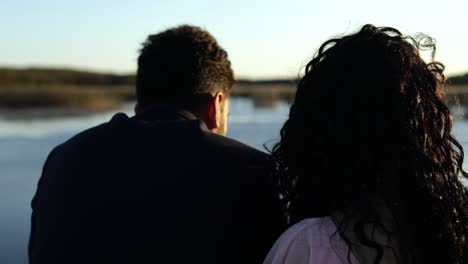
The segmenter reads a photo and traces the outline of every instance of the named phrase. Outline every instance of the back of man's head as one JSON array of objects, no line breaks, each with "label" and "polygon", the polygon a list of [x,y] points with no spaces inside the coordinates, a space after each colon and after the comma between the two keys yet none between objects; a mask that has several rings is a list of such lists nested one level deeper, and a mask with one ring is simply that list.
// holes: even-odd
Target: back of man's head
[{"label": "back of man's head", "polygon": [[197,113],[204,105],[204,99],[206,95],[221,92],[228,96],[234,81],[233,72],[226,51],[219,46],[215,38],[208,32],[198,27],[182,25],[148,37],[144,43],[138,61],[136,88],[138,108],[147,108],[154,104],[171,104]]}]

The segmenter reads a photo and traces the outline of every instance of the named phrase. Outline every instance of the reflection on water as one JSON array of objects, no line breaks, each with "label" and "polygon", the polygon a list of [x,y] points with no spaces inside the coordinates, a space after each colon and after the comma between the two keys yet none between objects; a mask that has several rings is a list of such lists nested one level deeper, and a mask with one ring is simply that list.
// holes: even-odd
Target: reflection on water
[{"label": "reflection on water", "polygon": [[[0,118],[0,255],[0,263],[27,263],[27,241],[29,233],[30,201],[34,193],[44,160],[51,149],[79,131],[106,121],[111,118],[114,112],[108,112],[84,116],[77,116],[71,113],[65,117],[46,118],[43,114],[39,119],[18,118],[10,119]],[[232,98],[231,103],[231,111],[228,136],[234,138],[263,150],[263,144],[271,145],[277,140],[280,127],[287,117],[289,106],[284,102],[279,102],[272,104],[254,102],[248,99]],[[468,149],[468,121],[458,121],[455,126],[455,133],[466,149]],[[131,115],[133,110],[133,105],[129,104],[122,107],[121,111]],[[267,108],[256,108],[255,105],[260,106]]]}]

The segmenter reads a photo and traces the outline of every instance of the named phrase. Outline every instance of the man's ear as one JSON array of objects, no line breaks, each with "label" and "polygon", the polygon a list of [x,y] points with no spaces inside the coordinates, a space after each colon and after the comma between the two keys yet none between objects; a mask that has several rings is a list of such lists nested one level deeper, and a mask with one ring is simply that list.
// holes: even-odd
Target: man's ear
[{"label": "man's ear", "polygon": [[206,120],[205,121],[207,126],[210,130],[214,131],[219,128],[222,122],[222,103],[223,105],[225,99],[225,95],[221,92],[217,92],[216,94],[212,95],[209,96],[208,101],[208,107],[207,111]]},{"label": "man's ear", "polygon": [[140,107],[142,106],[138,103],[137,102],[134,108],[134,111],[136,115],[138,115],[142,113],[143,111],[142,107]]}]

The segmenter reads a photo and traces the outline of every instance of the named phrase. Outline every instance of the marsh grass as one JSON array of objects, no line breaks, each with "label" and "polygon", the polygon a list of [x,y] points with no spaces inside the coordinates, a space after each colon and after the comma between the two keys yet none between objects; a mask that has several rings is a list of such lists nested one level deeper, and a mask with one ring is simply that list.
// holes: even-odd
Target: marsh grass
[{"label": "marsh grass", "polygon": [[69,107],[76,108],[81,108],[89,110],[104,110],[119,106],[123,103],[134,99],[134,88],[131,86],[112,86],[108,87],[104,86],[47,85],[46,85],[11,85],[7,86],[0,86],[0,108],[33,108],[44,107],[65,108]]}]

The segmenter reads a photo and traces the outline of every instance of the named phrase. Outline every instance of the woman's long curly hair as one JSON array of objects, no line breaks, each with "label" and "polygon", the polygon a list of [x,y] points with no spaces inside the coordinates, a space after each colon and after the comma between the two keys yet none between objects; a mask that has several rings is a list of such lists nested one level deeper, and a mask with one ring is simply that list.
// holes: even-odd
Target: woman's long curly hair
[{"label": "woman's long curly hair", "polygon": [[[272,155],[276,163],[276,173],[280,195],[289,224],[293,224],[305,218],[338,215],[342,216],[335,221],[339,233],[351,248],[355,242],[375,250],[374,263],[381,263],[384,246],[364,231],[369,224],[381,225],[388,236],[396,236],[403,252],[399,258],[402,263],[468,263],[468,192],[459,179],[468,175],[462,168],[464,156],[463,148],[452,134],[452,117],[444,98],[444,65],[434,61],[435,43],[430,37],[422,35],[416,38],[404,36],[394,28],[378,28],[372,25],[365,25],[358,33],[326,41],[305,68],[305,74],[298,84],[296,97],[291,107],[289,117],[281,130],[281,140],[273,148]],[[382,204],[391,215],[396,230],[387,230],[378,204]],[[427,63],[421,58],[420,50],[430,50],[432,60]],[[358,241],[353,241],[346,231],[351,227]]]}]

